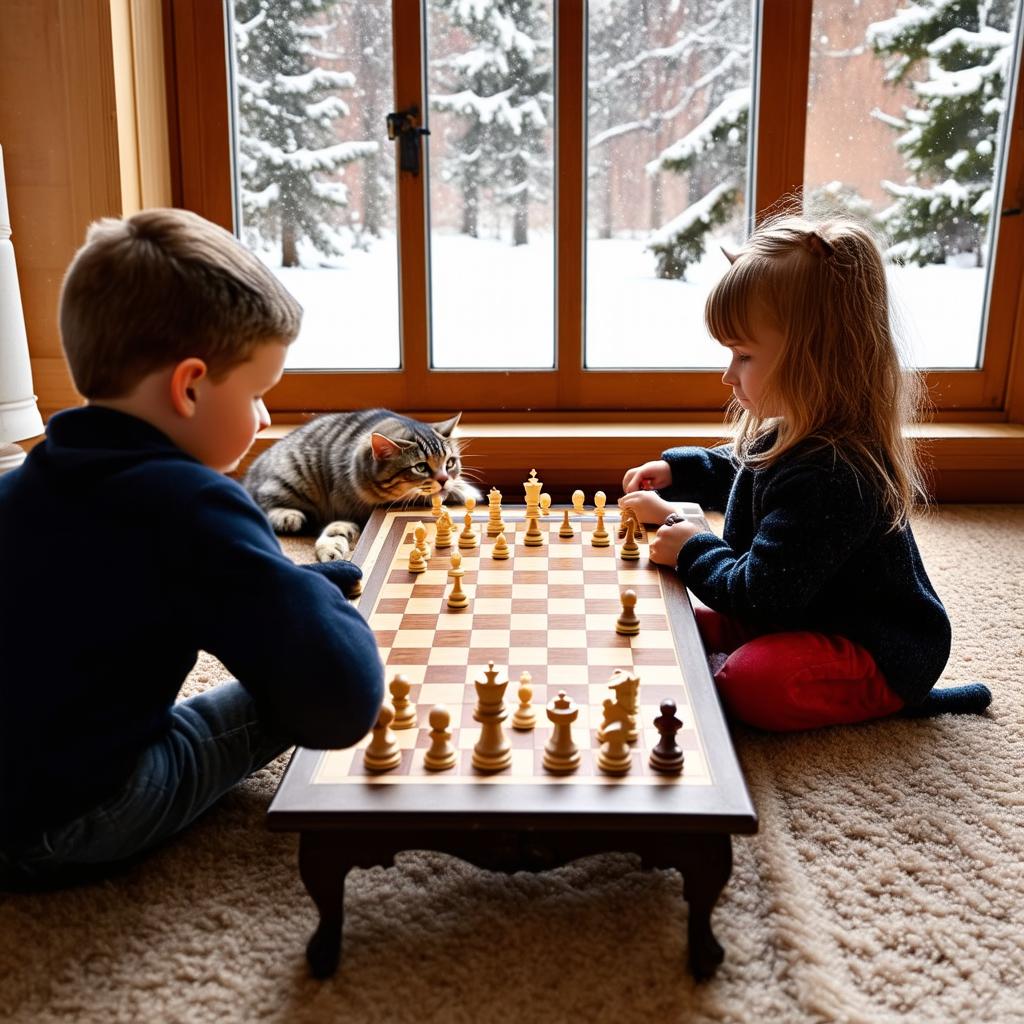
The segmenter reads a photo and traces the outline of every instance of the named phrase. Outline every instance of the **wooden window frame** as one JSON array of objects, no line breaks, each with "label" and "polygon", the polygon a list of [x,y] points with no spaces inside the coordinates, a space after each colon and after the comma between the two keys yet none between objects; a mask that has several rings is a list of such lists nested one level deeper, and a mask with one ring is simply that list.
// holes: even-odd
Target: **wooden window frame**
[{"label": "wooden window frame", "polygon": [[[400,174],[397,186],[402,316],[402,369],[390,371],[289,371],[268,398],[271,411],[284,414],[379,405],[407,411],[558,412],[689,416],[720,421],[724,399],[719,370],[601,370],[584,368],[585,250],[585,188],[556,188],[556,368],[552,370],[453,370],[429,368],[426,175]],[[229,99],[225,41],[226,5],[203,0],[164,0],[167,84],[174,201],[233,230]],[[938,419],[1003,421],[1022,418],[1022,286],[1024,275],[1024,93],[1019,59],[1005,160],[1005,184],[996,227],[981,369],[928,370],[926,378]],[[761,0],[757,35],[759,84],[753,113],[755,217],[776,205],[783,197],[800,195],[803,179],[812,0]],[[559,181],[584,181],[586,0],[556,0],[556,166]],[[395,110],[423,104],[421,3],[394,3]]]}]

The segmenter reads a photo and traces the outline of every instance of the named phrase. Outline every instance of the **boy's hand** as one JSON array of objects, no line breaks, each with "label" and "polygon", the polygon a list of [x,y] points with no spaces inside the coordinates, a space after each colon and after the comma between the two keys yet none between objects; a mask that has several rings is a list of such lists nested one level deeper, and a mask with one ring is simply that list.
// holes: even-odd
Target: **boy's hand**
[{"label": "boy's hand", "polygon": [[647,489],[658,489],[669,486],[672,481],[671,467],[665,460],[656,460],[628,470],[623,477],[623,490],[626,494]]},{"label": "boy's hand", "polygon": [[673,524],[660,527],[649,545],[649,558],[653,562],[675,568],[679,553],[684,544],[693,536],[704,531],[700,525],[684,520]]},{"label": "boy's hand", "polygon": [[647,524],[660,524],[664,522],[668,515],[676,511],[676,507],[662,498],[653,490],[649,491],[639,490],[625,495],[619,499],[618,504],[621,509],[629,508],[636,513],[642,523]]}]

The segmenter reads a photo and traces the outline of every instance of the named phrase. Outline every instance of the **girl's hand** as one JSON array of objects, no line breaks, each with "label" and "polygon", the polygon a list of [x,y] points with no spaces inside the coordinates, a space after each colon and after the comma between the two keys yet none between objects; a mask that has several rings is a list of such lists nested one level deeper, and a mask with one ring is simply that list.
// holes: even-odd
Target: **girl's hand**
[{"label": "girl's hand", "polygon": [[688,521],[681,521],[670,526],[661,526],[649,546],[649,558],[653,562],[675,568],[679,553],[684,544],[693,536],[703,531],[701,526]]},{"label": "girl's hand", "polygon": [[662,524],[670,513],[677,511],[676,507],[659,496],[656,491],[635,491],[625,495],[619,499],[618,504],[621,509],[629,508],[635,512],[643,524]]},{"label": "girl's hand", "polygon": [[626,494],[649,488],[658,489],[669,486],[672,481],[671,467],[665,460],[656,460],[628,470],[623,477],[623,490]]}]

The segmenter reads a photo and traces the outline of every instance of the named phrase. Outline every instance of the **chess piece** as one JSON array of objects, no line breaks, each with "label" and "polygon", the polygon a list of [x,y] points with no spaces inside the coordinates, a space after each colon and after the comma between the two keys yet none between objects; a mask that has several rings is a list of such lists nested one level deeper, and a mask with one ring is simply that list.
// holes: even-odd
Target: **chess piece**
[{"label": "chess piece", "polygon": [[528,527],[523,539],[524,544],[531,547],[542,546],[544,542],[544,536],[538,525],[537,512],[531,513],[527,511],[527,517]]},{"label": "chess piece", "polygon": [[440,517],[442,510],[442,496],[440,492],[432,494],[431,501],[431,507],[432,515],[436,521]]},{"label": "chess piece", "polygon": [[504,705],[504,693],[508,683],[507,679],[501,682],[497,680],[498,673],[493,662],[489,662],[485,680],[474,680],[478,698],[473,717],[481,726],[480,736],[473,749],[472,760],[473,767],[482,772],[491,773],[503,770],[511,764],[511,748],[504,735],[502,724],[507,715]]},{"label": "chess piece", "polygon": [[571,524],[569,516],[569,510],[565,509],[563,513],[563,520],[559,530],[559,537],[568,539],[575,536],[575,532]]},{"label": "chess piece", "polygon": [[476,548],[478,541],[478,537],[473,527],[472,516],[472,512],[476,504],[476,500],[470,496],[465,499],[465,506],[466,510],[463,529],[458,540],[458,545],[460,549],[467,549]]},{"label": "chess piece", "polygon": [[364,764],[367,769],[374,772],[383,772],[395,767],[401,762],[401,750],[396,741],[390,726],[394,716],[394,710],[385,702],[380,710],[376,724],[372,728],[372,738],[364,753]]},{"label": "chess piece", "polygon": [[532,678],[529,672],[523,671],[520,677],[520,684],[517,694],[520,703],[513,716],[512,723],[513,728],[523,731],[533,729],[536,723],[535,713],[531,703],[533,695]]},{"label": "chess piece", "polygon": [[412,548],[409,555],[408,570],[410,573],[417,574],[426,571],[427,566],[422,554],[420,547],[417,545]]},{"label": "chess piece", "polygon": [[505,560],[509,558],[509,548],[504,532],[500,532],[492,548],[492,558],[496,560]]},{"label": "chess piece", "polygon": [[439,704],[433,707],[429,714],[430,734],[431,744],[424,756],[424,768],[430,771],[440,771],[453,767],[457,759],[457,753],[451,743],[450,714],[445,705]]},{"label": "chess piece", "polygon": [[450,515],[447,509],[442,509],[437,522],[435,541],[435,549],[448,549],[451,545],[451,533],[453,525]]},{"label": "chess piece", "polygon": [[462,556],[456,549],[451,556],[451,567],[447,575],[453,579],[453,585],[447,599],[447,604],[449,608],[459,609],[467,607],[469,603],[468,595],[462,589],[461,580],[466,571],[461,568]]},{"label": "chess piece", "polygon": [[553,724],[552,734],[544,749],[543,762],[544,768],[553,774],[566,774],[576,770],[580,763],[581,755],[572,738],[571,726],[578,716],[578,707],[574,701],[567,697],[565,691],[559,691],[557,697],[547,704],[547,716]]},{"label": "chess piece", "polygon": [[597,766],[604,773],[615,776],[625,775],[632,765],[632,752],[621,721],[616,721],[609,724],[608,728],[604,732],[605,740],[601,745],[597,758]]},{"label": "chess piece", "polygon": [[626,711],[627,739],[631,742],[635,742],[638,737],[637,721],[639,678],[619,669],[614,671],[608,684],[616,696],[616,703],[622,706]]},{"label": "chess piece", "polygon": [[389,685],[392,701],[394,716],[391,727],[395,730],[402,730],[415,728],[417,724],[416,707],[407,697],[411,688],[411,684],[403,674],[397,674]]},{"label": "chess piece", "polygon": [[426,562],[431,556],[431,550],[429,545],[426,540],[427,532],[425,525],[421,523],[414,528],[415,547],[419,550],[422,559]]},{"label": "chess piece", "polygon": [[619,553],[621,558],[628,561],[635,561],[640,559],[640,549],[635,539],[635,521],[633,517],[629,517],[626,524],[626,530],[625,539]]},{"label": "chess piece", "polygon": [[491,537],[495,537],[500,534],[506,529],[506,525],[502,519],[501,492],[492,486],[488,496],[489,506],[489,517],[486,529],[487,536]]},{"label": "chess piece", "polygon": [[666,774],[677,774],[682,771],[684,763],[684,755],[674,738],[683,724],[676,715],[676,705],[673,700],[666,698],[660,702],[661,715],[653,721],[659,733],[659,739],[649,756],[650,767],[659,772]]},{"label": "chess piece", "polygon": [[526,497],[526,517],[535,516],[539,515],[539,508],[538,501],[543,485],[537,478],[535,469],[530,472],[530,479],[523,484]]},{"label": "chess piece", "polygon": [[550,513],[550,509],[552,501],[551,495],[547,493],[542,493],[539,499],[540,515],[543,517],[547,517]]},{"label": "chess piece", "polygon": [[606,497],[603,491],[597,491],[594,499],[597,518],[597,524],[595,529],[591,536],[591,544],[595,547],[606,547],[610,545],[610,536],[604,525],[604,513],[606,501]]},{"label": "chess piece", "polygon": [[635,611],[637,600],[636,592],[631,589],[625,589],[621,595],[622,611],[616,622],[616,631],[618,635],[631,636],[639,635],[640,630],[639,619]]},{"label": "chess piece", "polygon": [[619,539],[625,538],[628,524],[632,520],[634,527],[634,538],[638,541],[644,540],[644,529],[636,512],[632,509],[628,507],[622,509],[618,534]]},{"label": "chess piece", "polygon": [[621,702],[608,698],[603,701],[603,715],[602,722],[596,734],[597,741],[602,744],[606,739],[608,730],[614,723],[621,723],[628,742],[631,722],[628,708]]},{"label": "chess piece", "polygon": [[572,494],[571,499],[574,513],[581,516],[585,511],[585,496],[582,490],[577,489]]}]

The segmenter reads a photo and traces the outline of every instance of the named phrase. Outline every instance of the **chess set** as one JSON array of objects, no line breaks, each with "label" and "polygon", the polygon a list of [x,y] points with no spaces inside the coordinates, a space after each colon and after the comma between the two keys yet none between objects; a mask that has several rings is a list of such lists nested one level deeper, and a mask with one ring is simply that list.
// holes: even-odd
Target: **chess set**
[{"label": "chess set", "polygon": [[[589,507],[577,491],[571,507],[553,508],[534,472],[525,484],[526,504],[502,507],[502,496],[492,488],[486,507],[376,510],[353,556],[365,572],[357,606],[375,631],[390,690],[374,730],[352,749],[327,751],[297,750],[267,814],[270,829],[300,832],[300,874],[321,915],[306,952],[314,976],[331,975],[340,959],[344,877],[350,868],[387,864],[400,849],[433,848],[484,864],[498,844],[519,843],[523,854],[508,869],[536,868],[531,850],[545,848],[544,866],[603,850],[635,850],[649,867],[676,867],[684,874],[691,970],[700,977],[712,973],[724,954],[711,932],[710,912],[731,871],[731,834],[756,832],[757,821],[717,700],[686,590],[672,571],[648,561],[643,527],[597,493]],[[702,517],[699,506],[687,506],[684,515]]]},{"label": "chess set", "polygon": [[[363,566],[371,578],[378,564],[387,565],[381,585],[369,585],[356,602],[375,631],[392,693],[377,729],[356,747],[325,753],[314,780],[318,784],[461,784],[468,778],[492,784],[553,783],[651,785],[659,781],[704,786],[710,781],[698,731],[692,727],[685,677],[671,632],[660,571],[640,559],[643,529],[634,519],[625,522],[596,495],[593,528],[586,530],[582,491],[576,494],[575,508],[553,513],[535,477],[525,483],[527,503],[504,520],[500,492],[492,489],[485,523],[475,518],[472,499],[458,531],[448,510],[436,505],[432,513],[388,513],[395,528],[380,530]],[[619,528],[620,545],[603,524],[607,520]]]}]

